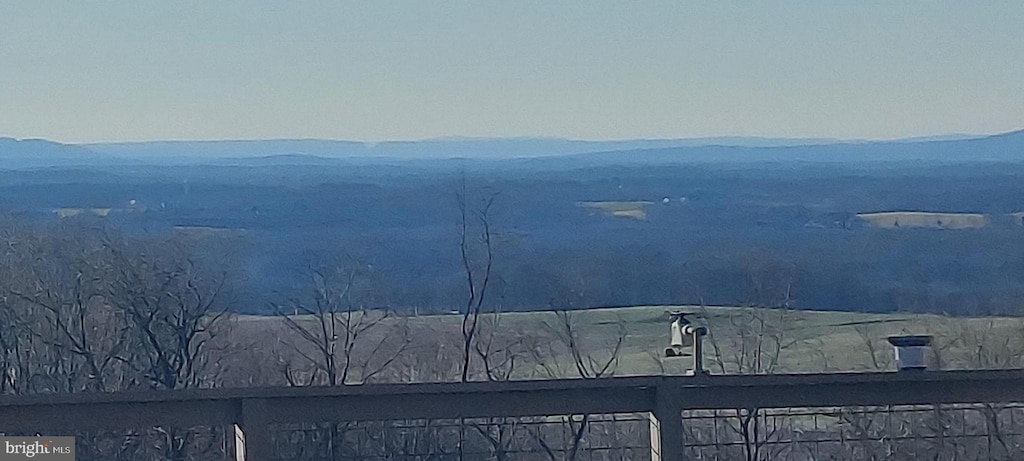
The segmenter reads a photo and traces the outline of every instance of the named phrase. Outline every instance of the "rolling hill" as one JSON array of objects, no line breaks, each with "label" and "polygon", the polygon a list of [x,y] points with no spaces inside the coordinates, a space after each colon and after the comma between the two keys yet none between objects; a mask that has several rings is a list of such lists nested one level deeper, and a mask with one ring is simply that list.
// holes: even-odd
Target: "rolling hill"
[{"label": "rolling hill", "polygon": [[[692,320],[709,328],[705,351],[706,367],[713,372],[753,373],[755,356],[760,354],[763,361],[759,372],[794,372],[798,373],[894,370],[893,350],[885,338],[892,335],[921,334],[933,335],[939,363],[946,369],[1007,367],[1019,365],[1024,347],[1024,319],[1000,317],[978,318],[953,318],[936,315],[879,314],[778,310],[732,307],[668,306],[646,306],[593,309],[574,312],[570,317],[582,355],[605,361],[621,334],[624,338],[615,375],[679,374],[693,365],[690,358],[664,358],[662,353],[669,338],[667,310],[681,309],[692,314]],[[414,341],[409,350],[430,354],[449,346],[445,340],[458,342],[461,314],[433,315],[389,318],[379,327],[367,332],[366,343],[375,344],[399,325],[408,328]],[[553,312],[533,312],[503,313],[494,341],[498,344],[512,344],[518,337],[528,345],[558,344],[560,320]],[[260,344],[267,349],[282,348],[268,354],[291,352],[288,346],[277,339],[289,335],[285,322],[273,316],[237,316],[231,319],[230,341],[240,344]],[[523,365],[517,371],[518,378],[551,378],[542,374],[550,371]],[[574,369],[569,355],[555,357],[566,362],[549,367],[571,377]],[[439,358],[423,356],[424,366]],[[309,317],[295,317],[300,322],[314,321]],[[758,327],[762,318],[765,323],[764,330]]]},{"label": "rolling hill", "polygon": [[104,161],[105,156],[82,146],[66,144],[40,139],[17,139],[0,137],[0,168],[21,168],[96,164]]},{"label": "rolling hill", "polygon": [[[263,165],[332,165],[408,162],[414,165],[447,168],[510,168],[565,169],[613,165],[762,162],[905,162],[922,160],[940,162],[982,161],[999,162],[1024,160],[1024,130],[996,135],[968,138],[956,136],[883,141],[841,141],[824,139],[716,138],[592,141],[537,138],[447,138],[416,141],[390,141],[375,143],[355,141],[310,139],[278,140],[174,141],[107,143],[73,145],[41,140],[16,140],[0,137],[0,168],[27,168],[76,165],[173,164],[180,165],[213,163],[244,166]],[[434,163],[438,160],[458,160],[463,162]]]}]

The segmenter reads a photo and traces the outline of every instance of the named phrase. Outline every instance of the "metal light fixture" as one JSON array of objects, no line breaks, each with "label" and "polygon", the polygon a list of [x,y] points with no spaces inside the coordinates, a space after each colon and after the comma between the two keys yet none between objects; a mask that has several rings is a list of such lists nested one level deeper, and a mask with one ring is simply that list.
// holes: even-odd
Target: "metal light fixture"
[{"label": "metal light fixture", "polygon": [[694,357],[694,366],[692,370],[694,374],[706,374],[703,364],[703,336],[707,335],[708,331],[706,327],[694,325],[686,316],[684,312],[678,310],[669,312],[670,320],[670,344],[665,350],[665,357],[679,357],[690,356]]},{"label": "metal light fixture", "polygon": [[670,330],[670,345],[665,350],[665,355],[668,357],[684,356],[689,355],[685,350],[693,345],[693,340],[692,336],[684,333],[684,329],[690,326],[691,322],[686,318],[686,314],[680,311],[673,311],[669,313],[671,323]]}]

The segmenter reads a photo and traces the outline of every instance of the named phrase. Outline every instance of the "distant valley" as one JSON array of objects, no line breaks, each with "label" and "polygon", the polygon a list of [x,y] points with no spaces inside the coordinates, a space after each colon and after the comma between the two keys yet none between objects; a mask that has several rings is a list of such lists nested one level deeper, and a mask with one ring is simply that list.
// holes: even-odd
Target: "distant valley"
[{"label": "distant valley", "polygon": [[1016,314],[1024,295],[1024,234],[1020,213],[1024,208],[1024,133],[966,139],[847,142],[824,140],[755,140],[582,142],[561,140],[437,140],[424,143],[366,144],[315,140],[120,144],[75,146],[42,141],[0,140],[0,208],[7,226],[40,226],[53,229],[98,226],[142,238],[176,235],[230,249],[235,280],[230,297],[235,311],[266,314],[270,302],[302,295],[310,286],[309,265],[329,260],[359,268],[364,303],[429,312],[448,312],[465,302],[459,250],[459,191],[464,180],[470,241],[479,248],[483,204],[491,203],[486,221],[493,233],[495,284],[489,302],[513,310],[667,304],[705,304],[880,312],[940,312],[964,314]]}]

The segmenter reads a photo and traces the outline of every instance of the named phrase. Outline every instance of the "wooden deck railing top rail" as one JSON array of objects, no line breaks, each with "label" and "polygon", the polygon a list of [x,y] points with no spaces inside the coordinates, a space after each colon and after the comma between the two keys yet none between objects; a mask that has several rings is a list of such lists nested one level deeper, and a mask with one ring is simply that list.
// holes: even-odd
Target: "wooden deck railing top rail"
[{"label": "wooden deck railing top rail", "polygon": [[681,431],[681,411],[687,409],[778,408],[789,407],[1024,402],[1024,370],[975,370],[867,373],[707,376],[651,376],[592,379],[494,382],[398,384],[371,384],[358,386],[213,389],[166,391],[0,396],[0,432],[35,430],[88,432],[97,430],[163,426],[204,426],[235,425],[247,440],[248,459],[265,459],[270,425],[303,422],[403,419],[443,419],[650,412],[658,423],[662,441],[670,441],[657,449],[664,460],[680,459],[674,443]]}]

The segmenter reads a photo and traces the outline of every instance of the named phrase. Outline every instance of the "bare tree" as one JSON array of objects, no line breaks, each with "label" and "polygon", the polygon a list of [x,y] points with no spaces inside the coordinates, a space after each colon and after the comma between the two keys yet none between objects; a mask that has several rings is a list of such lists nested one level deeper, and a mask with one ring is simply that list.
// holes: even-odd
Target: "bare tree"
[{"label": "bare tree", "polygon": [[44,362],[49,369],[44,373],[32,373],[25,365],[19,370],[8,368],[7,381],[14,385],[15,376],[35,378],[32,383],[33,389],[53,392],[114,391],[130,387],[131,365],[124,355],[128,347],[130,324],[122,313],[107,302],[104,281],[109,273],[111,258],[99,230],[86,228],[80,229],[57,228],[37,231],[32,239],[9,237],[20,241],[17,249],[12,239],[6,256],[17,259],[18,276],[11,276],[0,290],[4,292],[5,315],[12,323],[6,341],[9,352],[3,355],[17,359],[31,353],[35,362]]},{"label": "bare tree", "polygon": [[878,347],[880,338],[878,329],[872,323],[865,323],[856,326],[855,329],[862,344],[869,357],[869,365],[871,370],[880,371],[887,369],[892,365],[892,353],[883,349]]},{"label": "bare tree", "polygon": [[36,345],[38,336],[34,334],[33,321],[37,317],[31,304],[24,303],[18,292],[32,285],[31,274],[27,269],[33,261],[38,261],[37,252],[41,243],[37,233],[27,231],[19,221],[5,217],[0,223],[0,289],[0,374],[0,393],[20,394],[31,391],[31,383],[35,370],[39,368],[42,357],[37,357],[38,349]]},{"label": "bare tree", "polygon": [[117,305],[130,317],[139,345],[134,356],[145,379],[155,388],[174,389],[213,385],[209,345],[218,332],[217,326],[229,313],[220,299],[227,275],[223,270],[219,272],[203,271],[191,255],[188,242],[169,240],[160,243],[167,249],[162,253],[131,253],[114,245],[116,258],[115,275],[111,280],[110,303]]},{"label": "bare tree", "polygon": [[[790,315],[792,287],[795,273],[787,270],[772,262],[755,261],[749,271],[747,292],[753,301],[749,303],[747,309],[735,311],[729,315],[729,326],[734,334],[731,342],[724,347],[719,341],[715,328],[709,329],[708,339],[712,356],[711,363],[718,368],[717,372],[723,374],[773,374],[779,369],[784,351],[796,342],[786,337]],[[766,428],[763,419],[763,411],[759,408],[739,408],[731,411],[728,427],[739,435],[743,442],[744,456],[747,461],[756,461],[762,459],[762,450],[776,434],[777,428]],[[702,306],[702,312],[705,318],[711,317],[709,311]]]},{"label": "bare tree", "polygon": [[57,264],[49,267],[57,272],[68,272],[39,285],[35,292],[11,291],[21,300],[38,309],[43,316],[33,323],[35,335],[58,352],[57,357],[65,362],[66,372],[64,390],[68,392],[83,391],[111,391],[121,389],[120,383],[111,383],[112,365],[129,361],[124,356],[129,344],[127,336],[129,328],[121,312],[110,308],[97,286],[101,276],[80,260],[68,266]]},{"label": "bare tree", "polygon": [[485,378],[489,381],[510,381],[514,376],[530,358],[530,345],[538,338],[518,331],[514,331],[514,327],[503,321],[503,313],[500,303],[490,313],[483,314],[477,325],[478,331],[478,338],[473,345],[475,353],[482,367]]},{"label": "bare tree", "polygon": [[[11,322],[0,329],[0,343],[3,371],[0,387],[7,392],[52,392],[115,391],[136,387],[173,388],[212,385],[215,375],[207,372],[209,332],[220,314],[215,299],[204,291],[206,273],[190,262],[192,247],[183,242],[168,240],[157,241],[128,239],[110,229],[85,222],[66,221],[52,226],[32,226],[26,229],[4,229],[0,234],[5,246],[0,252],[0,317]],[[214,430],[207,436],[174,428],[159,428],[91,435],[79,439],[82,459],[186,459],[186,455],[213,450]],[[125,444],[118,450],[102,440],[124,438]],[[219,285],[213,284],[213,293],[219,292]]]},{"label": "bare tree", "polygon": [[[475,340],[478,330],[481,314],[492,278],[495,257],[494,246],[494,236],[491,225],[490,216],[497,194],[492,194],[484,198],[479,206],[470,209],[466,179],[463,174],[459,187],[456,192],[456,201],[459,213],[459,240],[460,260],[465,279],[467,293],[465,305],[462,310],[462,319],[463,355],[460,382],[469,382]],[[472,224],[471,220],[478,224],[478,229]]]},{"label": "bare tree", "polygon": [[[968,328],[945,321],[938,325],[941,340],[932,347],[938,367],[946,364],[973,369],[1009,369],[1020,368],[1024,362],[1024,322],[999,322],[989,319],[981,328]],[[1018,448],[1010,435],[1013,430],[1007,427],[1012,424],[1012,418],[1006,418],[1004,412],[1011,411],[1005,403],[982,403],[978,410],[984,419],[987,433],[990,437],[988,450],[993,457],[1000,456],[1010,459]]]},{"label": "bare tree", "polygon": [[[599,356],[584,344],[585,340],[579,331],[578,325],[572,313],[565,310],[553,312],[556,322],[546,324],[547,330],[552,334],[560,348],[535,349],[534,354],[536,363],[553,378],[567,376],[564,363],[568,360],[568,368],[575,371],[578,377],[585,379],[598,379],[613,376],[619,363],[623,345],[628,334],[623,322],[618,322],[618,333],[611,348],[593,348],[608,350]],[[563,433],[562,439],[567,440],[566,446],[562,447],[554,446],[546,435],[535,427],[530,431],[533,437],[551,461],[575,461],[579,455],[582,443],[592,418],[590,414],[561,416],[559,427]]]},{"label": "bare tree", "polygon": [[289,384],[306,386],[316,384],[335,386],[369,381],[395,363],[410,345],[408,330],[402,319],[385,310],[369,308],[361,303],[358,284],[360,275],[353,264],[340,263],[311,267],[311,295],[306,300],[294,299],[287,304],[273,307],[289,330],[296,334],[300,343],[288,343],[300,359],[312,367],[311,373],[293,369],[293,364],[285,363],[285,376]]},{"label": "bare tree", "polygon": [[[494,382],[511,380],[520,367],[529,361],[529,343],[537,339],[521,334],[508,334],[507,325],[502,323],[502,314],[500,305],[483,317],[478,325],[480,331],[478,340],[473,345],[487,380]],[[500,417],[485,419],[480,423],[471,426],[488,444],[491,452],[496,460],[502,461],[509,458],[509,453],[524,436],[524,429],[528,427],[521,418],[511,418]]]},{"label": "bare tree", "polygon": [[[141,382],[156,389],[176,389],[214,386],[218,384],[219,374],[218,362],[213,356],[217,351],[213,350],[213,340],[220,334],[219,325],[228,315],[225,303],[220,301],[228,274],[224,268],[214,269],[197,259],[203,255],[197,250],[197,241],[175,237],[160,241],[135,242],[124,240],[106,242],[114,256],[106,301],[126,314],[135,340],[128,359],[139,369]],[[212,428],[202,433],[175,427],[157,427],[152,430],[130,434],[130,438],[157,438],[154,444],[166,460],[185,460],[191,453],[216,450],[216,431]]]},{"label": "bare tree", "polygon": [[[508,379],[515,368],[516,353],[507,348],[495,349],[495,335],[500,325],[500,314],[496,309],[489,325],[491,334],[485,338],[484,344],[479,343],[477,336],[481,326],[481,316],[491,282],[495,259],[494,238],[490,216],[497,194],[492,194],[482,199],[482,203],[470,209],[466,178],[463,174],[455,195],[459,216],[459,254],[467,291],[466,303],[462,309],[461,331],[462,337],[462,361],[460,369],[460,382],[470,382],[472,359],[476,354],[482,360],[486,378],[490,380]],[[469,426],[487,440],[499,459],[504,459],[507,445],[510,440],[509,434],[515,432],[515,422],[504,418],[495,418],[482,424],[474,424]],[[466,420],[462,418],[459,422],[459,451],[463,454],[467,427]]]}]

